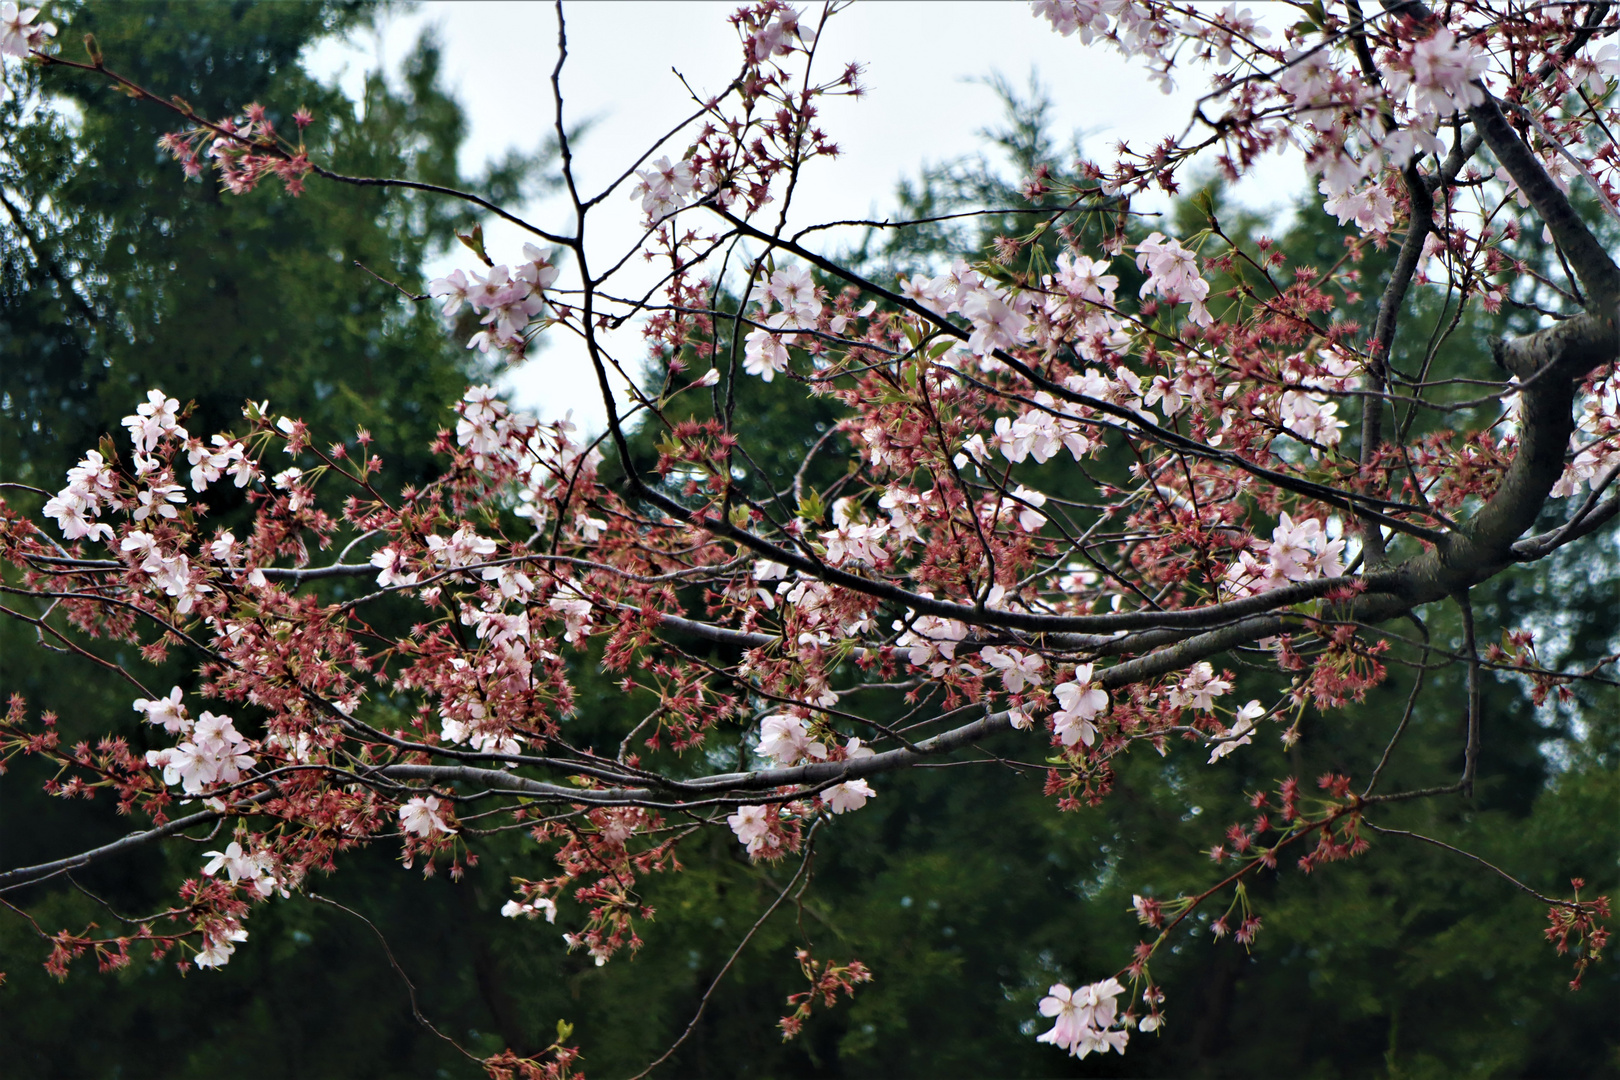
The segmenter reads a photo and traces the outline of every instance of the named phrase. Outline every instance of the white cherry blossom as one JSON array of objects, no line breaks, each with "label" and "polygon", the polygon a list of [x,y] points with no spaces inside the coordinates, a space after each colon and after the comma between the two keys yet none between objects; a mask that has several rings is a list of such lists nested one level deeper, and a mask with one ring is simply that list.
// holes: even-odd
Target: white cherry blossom
[{"label": "white cherry blossom", "polygon": [[1257,721],[1265,715],[1265,710],[1258,700],[1251,700],[1237,711],[1231,728],[1215,745],[1207,762],[1211,764],[1234,751],[1240,746],[1251,744],[1253,730]]},{"label": "white cherry blossom", "polygon": [[424,839],[430,838],[437,834],[454,835],[456,831],[448,825],[440,813],[441,801],[436,795],[412,797],[399,807],[398,814],[402,831]]},{"label": "white cherry blossom", "polygon": [[1072,746],[1078,741],[1088,746],[1094,745],[1097,733],[1095,718],[1109,707],[1109,694],[1093,682],[1093,664],[1084,664],[1076,666],[1072,681],[1057,684],[1054,688],[1060,707],[1053,717],[1054,732],[1065,746]]},{"label": "white cherry blossom", "polygon": [[727,816],[727,823],[740,842],[744,844],[750,857],[779,847],[779,841],[771,831],[771,820],[776,813],[775,808],[761,805],[738,806],[737,812]]},{"label": "white cherry blossom", "polygon": [[43,48],[47,41],[57,33],[56,25],[50,22],[34,23],[41,10],[33,7],[21,8],[10,0],[0,4],[0,55],[22,57],[27,55],[29,51]]},{"label": "white cherry blossom", "polygon": [[1039,653],[1023,653],[1013,649],[1002,650],[988,645],[980,650],[979,656],[994,669],[1000,671],[1004,687],[1011,693],[1020,693],[1029,685],[1042,686],[1041,670],[1045,667],[1045,659]]},{"label": "white cherry blossom", "polygon": [[1113,1029],[1117,1014],[1117,997],[1124,992],[1124,986],[1112,977],[1073,991],[1063,983],[1051,985],[1048,995],[1039,1002],[1039,1010],[1042,1015],[1055,1020],[1054,1027],[1038,1037],[1037,1041],[1051,1044],[1068,1051],[1071,1055],[1083,1058],[1093,1052],[1105,1052],[1110,1048],[1122,1054],[1130,1034],[1122,1029]]},{"label": "white cherry blossom", "polygon": [[149,700],[137,699],[133,705],[134,710],[144,714],[146,722],[163,727],[165,731],[171,734],[177,734],[189,731],[192,725],[190,720],[185,715],[186,710],[181,701],[182,693],[180,687],[174,686],[168,696]]},{"label": "white cherry blossom", "polygon": [[835,785],[822,792],[820,798],[830,812],[836,815],[862,808],[868,799],[875,797],[876,793],[865,779],[855,779]]},{"label": "white cherry blossom", "polygon": [[743,368],[745,373],[757,376],[767,383],[773,381],[775,374],[788,370],[789,354],[779,335],[769,329],[757,327],[745,337],[744,360]]},{"label": "white cherry blossom", "polygon": [[811,740],[807,724],[798,717],[780,715],[767,717],[761,722],[761,739],[755,750],[762,755],[773,758],[779,766],[792,766],[807,757],[821,759],[827,756],[825,744]]},{"label": "white cherry blossom", "polygon": [[1215,676],[1212,665],[1206,661],[1200,661],[1182,675],[1177,685],[1169,693],[1170,703],[1179,708],[1189,708],[1208,712],[1214,708],[1214,699],[1227,693],[1231,688],[1231,682]]},{"label": "white cherry blossom", "polygon": [[555,923],[557,912],[557,906],[554,900],[544,897],[540,897],[524,902],[508,901],[501,907],[500,915],[510,918],[522,917],[533,919],[543,914],[548,923]]},{"label": "white cherry blossom", "polygon": [[377,583],[380,588],[414,585],[418,579],[418,574],[408,569],[408,558],[401,549],[393,545],[388,545],[373,553],[369,559],[370,564],[379,568]]},{"label": "white cherry blossom", "polygon": [[236,944],[248,939],[248,932],[233,923],[230,927],[220,932],[211,932],[205,938],[204,946],[193,959],[193,963],[199,968],[217,968],[225,966],[234,952]]}]

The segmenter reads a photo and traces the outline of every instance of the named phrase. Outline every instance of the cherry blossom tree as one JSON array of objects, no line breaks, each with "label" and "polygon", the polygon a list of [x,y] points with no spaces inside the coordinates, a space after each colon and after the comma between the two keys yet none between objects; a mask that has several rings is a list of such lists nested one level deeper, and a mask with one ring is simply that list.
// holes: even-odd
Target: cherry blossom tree
[{"label": "cherry blossom tree", "polygon": [[[212,178],[237,195],[266,182],[401,186],[469,204],[529,234],[520,252],[492,253],[474,229],[467,268],[400,293],[472,331],[467,347],[514,365],[549,337],[579,342],[598,378],[609,423],[598,439],[516,412],[489,386],[470,387],[437,442],[444,473],[423,487],[379,490],[380,448],[249,401],[235,431],[189,431],[185,386],[156,388],[73,470],[36,516],[0,505],[6,615],[35,626],[40,641],[126,678],[152,749],[115,738],[71,746],[16,697],[0,727],[0,758],[48,761],[52,795],[111,798],[136,827],[107,845],[0,873],[0,894],[170,836],[219,837],[169,909],[120,929],[48,932],[50,969],[61,974],[86,953],[115,969],[141,950],[201,968],[228,964],[260,903],[286,903],[360,846],[394,845],[406,865],[459,876],[494,831],[527,831],[539,871],[515,882],[503,915],[545,920],[601,965],[641,946],[641,877],[679,871],[683,844],[723,830],[749,858],[797,865],[769,914],[803,891],[824,826],[885,796],[884,775],[973,753],[1043,773],[1055,815],[1107,799],[1115,758],[1149,752],[1217,770],[1260,738],[1298,739],[1306,712],[1330,718],[1399,668],[1466,670],[1457,774],[1409,791],[1378,787],[1412,714],[1401,717],[1381,757],[1322,777],[1280,776],[1214,850],[1203,892],[1135,901],[1143,942],[1087,986],[1050,988],[1040,1040],[1081,1058],[1175,1032],[1152,962],[1204,904],[1228,904],[1213,928],[1248,944],[1262,928],[1244,883],[1286,866],[1310,873],[1389,836],[1444,847],[1514,881],[1509,869],[1379,821],[1397,802],[1471,797],[1478,774],[1485,673],[1510,672],[1555,695],[1582,681],[1612,687],[1614,658],[1587,670],[1547,670],[1521,627],[1487,644],[1468,599],[1473,587],[1603,534],[1620,508],[1620,270],[1604,245],[1617,223],[1620,17],[1607,3],[1298,5],[1293,25],[1232,6],[1038,0],[1033,13],[1080,48],[1117,49],[1162,82],[1208,82],[1182,135],[1025,181],[1032,232],[998,238],[994,258],[884,279],[837,257],[824,226],[788,231],[793,194],[837,148],[818,118],[824,99],[861,92],[857,65],[829,70],[817,44],[836,4],[808,13],[768,0],[732,16],[743,52],[735,78],[599,192],[578,186],[561,84],[568,52],[563,14],[550,85],[571,221],[548,229],[472,195],[419,182],[337,174],[304,151],[305,110],[283,121],[253,103],[220,120],[122,76],[90,38],[82,62],[58,51],[39,11],[0,7],[0,51],[69,78],[98,79],[174,115],[175,182]],[[1333,266],[1293,265],[1267,240],[1230,235],[1215,213],[1188,236],[1138,225],[1145,192],[1175,192],[1203,162],[1235,181],[1271,153],[1300,154],[1331,215],[1356,230]],[[840,420],[807,456],[840,463],[832,486],[762,484],[736,394],[748,379],[837,405]],[[1548,914],[1547,938],[1583,972],[1606,945],[1608,904],[1575,884],[1567,897],[1523,888]],[[574,675],[584,665],[610,672],[646,713],[607,744],[582,738]],[[783,1035],[874,976],[863,963],[804,953]],[[1468,310],[1529,312],[1539,329],[1489,344],[1497,371],[1476,372],[1441,347]],[[168,689],[97,654],[96,637],[137,645],[148,664],[183,659],[195,685]],[[577,1059],[563,1029],[545,1054],[488,1058],[491,1076],[572,1076]],[[639,214],[641,243],[605,262],[584,240],[593,215]],[[207,523],[209,506],[239,491],[254,507],[246,536]],[[1461,613],[1462,648],[1430,640],[1424,619],[1447,604]],[[1450,323],[1421,325],[1412,314],[1417,289],[1443,294]],[[1245,694],[1257,665],[1284,673],[1282,694]],[[633,261],[660,268],[651,292],[622,284]],[[900,715],[863,706],[877,688],[905,695]],[[626,356],[611,329],[639,325],[646,349]],[[655,462],[632,452],[637,432],[657,436]],[[1371,326],[1347,312],[1376,297]],[[897,231],[924,222],[841,223]]]}]

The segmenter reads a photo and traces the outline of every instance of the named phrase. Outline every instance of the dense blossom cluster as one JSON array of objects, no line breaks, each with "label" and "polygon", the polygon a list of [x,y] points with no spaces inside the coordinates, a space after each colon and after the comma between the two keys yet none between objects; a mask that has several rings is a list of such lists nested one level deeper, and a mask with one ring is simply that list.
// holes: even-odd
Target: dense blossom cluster
[{"label": "dense blossom cluster", "polygon": [[457,270],[429,283],[429,295],[442,301],[442,314],[448,319],[453,318],[465,304],[483,314],[480,323],[489,328],[476,333],[466,345],[488,354],[492,349],[516,361],[522,360],[531,325],[545,310],[544,292],[556,279],[558,271],[545,254],[533,244],[524,244],[525,262],[514,271],[503,265],[492,265],[484,275]]},{"label": "dense blossom cluster", "polygon": [[[1093,1052],[1113,1051],[1123,1054],[1128,1043],[1133,1018],[1119,1015],[1117,999],[1126,989],[1115,978],[1110,978],[1073,990],[1061,983],[1051,986],[1048,995],[1039,1002],[1040,1014],[1055,1019],[1054,1027],[1038,1037],[1038,1041],[1052,1044],[1082,1059]],[[1140,1022],[1143,1030],[1152,1031],[1158,1026],[1155,1018],[1150,1017]]]},{"label": "dense blossom cluster", "polygon": [[[1064,811],[1103,800],[1121,754],[1188,744],[1202,768],[1240,765],[1267,730],[1291,747],[1305,711],[1343,707],[1385,678],[1386,624],[1582,538],[1613,518],[1620,443],[1615,320],[1620,274],[1569,200],[1577,182],[1613,206],[1618,155],[1581,134],[1615,117],[1616,18],[1576,22],[1575,6],[1334,8],[1283,29],[1239,6],[1040,0],[1033,7],[1058,33],[1141,60],[1163,84],[1203,66],[1213,85],[1186,135],[1024,185],[1044,224],[995,248],[876,281],[783,234],[787,201],[810,161],[837,151],[818,123],[826,99],[859,91],[854,66],[822,83],[811,77],[822,35],[787,4],[766,0],[735,15],[744,73],[683,131],[647,151],[600,197],[576,196],[572,235],[536,230],[519,263],[495,264],[478,233],[463,238],[484,265],[427,284],[445,318],[479,317],[469,348],[517,361],[553,328],[585,338],[603,385],[644,358],[615,356],[601,330],[611,320],[641,319],[654,374],[597,438],[514,411],[490,385],[469,387],[438,440],[444,474],[403,492],[378,491],[370,434],[320,450],[325,434],[250,402],[243,430],[193,437],[182,401],[155,388],[125,421],[129,446],[89,451],[40,511],[53,530],[4,505],[0,549],[22,583],[59,605],[66,629],[140,644],[148,661],[189,649],[196,684],[160,697],[130,676],[155,749],[60,749],[14,709],[0,729],[0,752],[55,755],[62,795],[113,790],[123,809],[168,823],[171,803],[201,800],[192,822],[235,821],[234,838],[187,884],[169,943],[205,967],[228,963],[250,910],[350,848],[388,837],[408,864],[460,874],[494,814],[529,832],[548,870],[517,881],[502,914],[563,925],[567,944],[601,964],[641,945],[639,877],[675,868],[678,844],[700,830],[730,831],[736,859],[802,859],[825,823],[894,797],[881,774],[997,738],[1044,759],[1046,791]],[[1335,773],[1307,806],[1297,776],[1281,781],[1276,815],[1233,826],[1211,856],[1238,867],[1204,894],[1134,905],[1153,937],[1114,976],[1041,998],[1047,1042],[1083,1058],[1164,1026],[1150,959],[1189,912],[1311,838],[1303,870],[1362,852],[1361,819],[1381,806],[1376,770],[1361,796]],[[1177,236],[1136,226],[1129,199],[1152,186],[1173,192],[1202,153],[1233,177],[1288,146],[1304,154],[1328,212],[1355,228],[1332,266],[1293,264],[1268,240],[1229,237],[1210,203],[1205,228]],[[192,176],[213,168],[233,193],[277,174],[294,190],[314,168],[260,107],[215,124],[169,102],[191,127],[164,143]],[[757,466],[734,402],[740,379],[830,404],[838,417],[781,486]],[[662,288],[641,302],[619,299],[612,277],[565,281],[583,251],[584,220],[614,191],[637,201]],[[1501,378],[1449,370],[1438,346],[1468,311],[1492,314],[1508,299],[1551,327],[1497,344]],[[609,672],[642,719],[601,743],[578,722],[581,665]],[[1429,349],[1394,337],[1416,288],[1444,289],[1458,317]],[[784,1032],[871,972],[802,955],[809,993],[793,997]],[[1355,322],[1366,255],[1396,245],[1372,326]],[[39,53],[49,26],[6,4],[0,49]],[[249,500],[252,526],[210,530],[204,515],[222,495]],[[1268,706],[1235,670],[1273,661],[1288,687]],[[1557,529],[1527,537],[1548,502],[1584,488]],[[1558,285],[1521,204],[1558,247],[1572,281]],[[1601,948],[1591,899],[1557,909]],[[1470,724],[1464,777],[1445,793],[1473,789],[1478,723]],[[816,457],[841,460],[826,491],[805,478]],[[1247,945],[1262,925],[1243,900],[1233,936]],[[904,703],[905,727],[868,701]],[[64,935],[62,957],[91,939]]]}]

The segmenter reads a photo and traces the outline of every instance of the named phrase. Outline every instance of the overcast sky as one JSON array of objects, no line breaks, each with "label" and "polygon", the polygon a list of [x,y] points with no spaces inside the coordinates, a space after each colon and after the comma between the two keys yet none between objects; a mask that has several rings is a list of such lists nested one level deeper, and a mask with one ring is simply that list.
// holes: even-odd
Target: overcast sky
[{"label": "overcast sky", "polygon": [[[844,151],[839,159],[813,163],[795,196],[797,224],[866,216],[891,208],[896,184],[924,164],[978,151],[978,131],[1002,118],[994,92],[976,81],[996,71],[1023,86],[1033,70],[1052,93],[1061,141],[1076,132],[1099,158],[1119,138],[1145,145],[1185,127],[1197,87],[1183,86],[1168,96],[1120,56],[1057,36],[1022,3],[952,2],[858,3],[832,18],[817,50],[822,72],[835,73],[848,60],[864,64],[865,97],[833,99],[822,112],[823,127]],[[675,70],[701,91],[720,89],[738,67],[741,47],[727,17],[736,3],[666,2],[658,3],[584,2],[565,5],[570,55],[562,77],[567,118],[596,121],[577,149],[576,172],[588,192],[606,183],[693,107]],[[461,164],[470,172],[511,150],[538,147],[553,120],[548,79],[556,58],[557,20],[552,4],[462,2],[428,3],[388,16],[380,32],[321,45],[306,58],[314,72],[355,90],[368,69],[395,70],[423,32],[434,32],[443,45],[445,79],[467,111],[470,129]],[[585,427],[600,430],[605,416],[581,349],[561,340],[509,377],[517,401],[548,419],[572,410]],[[640,212],[625,192],[591,216],[592,262],[619,257],[639,237]],[[1238,193],[1251,207],[1281,206],[1303,183],[1298,164],[1278,159]],[[490,253],[496,262],[519,262],[522,236],[514,229],[486,226]],[[541,225],[568,227],[560,201],[528,208]],[[629,358],[641,355],[635,338],[621,335],[614,347]],[[440,270],[473,263],[453,252]],[[687,144],[671,144],[672,157]]]}]

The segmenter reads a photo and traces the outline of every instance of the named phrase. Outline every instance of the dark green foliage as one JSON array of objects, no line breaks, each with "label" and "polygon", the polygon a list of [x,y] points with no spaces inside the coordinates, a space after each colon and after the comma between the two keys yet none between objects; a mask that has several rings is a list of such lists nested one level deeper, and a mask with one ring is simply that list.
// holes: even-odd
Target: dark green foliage
[{"label": "dark green foliage", "polygon": [[[185,183],[156,140],[179,125],[177,117],[75,72],[44,72],[44,88],[80,118],[73,126],[27,102],[8,103],[1,163],[11,205],[7,207],[3,388],[6,443],[0,448],[12,477],[55,487],[60,473],[154,385],[198,406],[192,429],[211,432],[238,418],[243,399],[269,399],[276,410],[302,416],[326,439],[352,439],[356,424],[369,429],[386,448],[395,482],[423,477],[430,468],[425,445],[464,383],[466,362],[441,330],[431,305],[411,305],[356,263],[415,292],[422,258],[462,221],[455,203],[375,188],[321,184],[302,198],[288,198],[274,181],[245,197],[225,196],[212,181]],[[206,116],[223,116],[257,100],[288,137],[297,138],[290,114],[304,104],[317,116],[307,133],[311,152],[343,173],[457,183],[455,154],[465,128],[457,107],[437,86],[438,53],[427,39],[407,62],[400,94],[372,78],[360,107],[303,75],[295,61],[312,38],[358,17],[350,6],[308,4],[206,5],[143,3],[77,9],[66,35],[95,32],[111,67],[159,93],[179,92]]]}]

